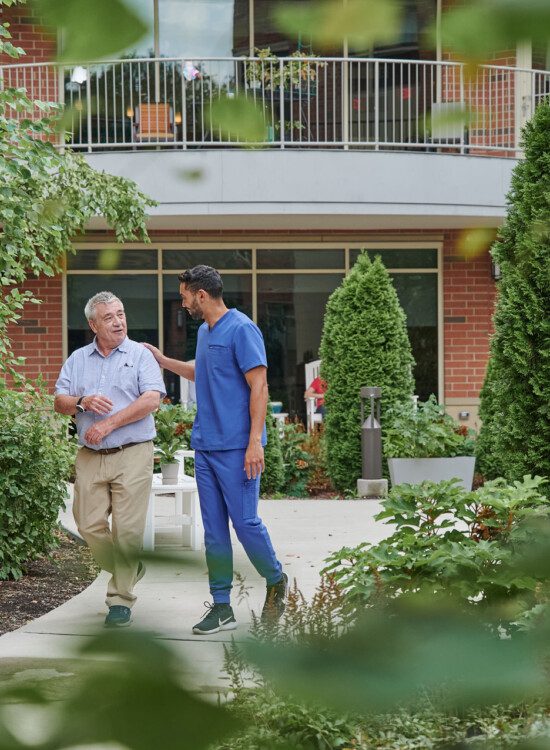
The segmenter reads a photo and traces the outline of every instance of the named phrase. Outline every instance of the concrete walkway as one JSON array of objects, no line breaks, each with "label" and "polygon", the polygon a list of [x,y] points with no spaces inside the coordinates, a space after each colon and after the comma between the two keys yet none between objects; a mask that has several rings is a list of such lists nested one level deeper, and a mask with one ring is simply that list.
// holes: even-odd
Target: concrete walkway
[{"label": "concrete walkway", "polygon": [[[203,552],[189,552],[169,544],[170,538],[161,539],[157,552],[174,555],[174,560],[167,564],[148,563],[146,577],[135,587],[138,600],[133,611],[134,627],[150,631],[168,643],[182,663],[182,670],[200,691],[218,690],[225,685],[221,679],[223,644],[233,636],[239,639],[246,639],[251,620],[250,609],[260,613],[265,593],[265,585],[251,565],[238,542],[234,537],[234,567],[245,579],[248,595],[243,602],[237,603],[235,588],[233,605],[238,623],[237,631],[209,636],[193,636],[190,630],[204,612],[203,602],[209,600],[208,583]],[[319,572],[328,554],[344,546],[351,546],[367,540],[376,543],[390,532],[388,527],[373,520],[380,507],[375,500],[263,500],[260,505],[260,513],[270,532],[276,551],[291,581],[295,578],[303,594],[309,599],[319,583]],[[25,669],[31,668],[35,660],[50,659],[73,659],[85,640],[102,628],[106,610],[104,603],[107,575],[103,572],[86,590],[61,606],[18,630],[0,637],[0,681],[2,673],[14,674],[14,660]]]}]

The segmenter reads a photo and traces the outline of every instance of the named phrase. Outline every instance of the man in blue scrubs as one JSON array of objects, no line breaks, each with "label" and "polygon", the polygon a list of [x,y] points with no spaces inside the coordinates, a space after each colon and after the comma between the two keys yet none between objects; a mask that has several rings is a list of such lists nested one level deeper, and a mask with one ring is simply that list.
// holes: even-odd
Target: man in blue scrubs
[{"label": "man in blue scrubs", "polygon": [[222,299],[223,284],[219,273],[209,266],[199,265],[179,275],[182,305],[195,320],[205,320],[199,330],[194,364],[167,358],[156,348],[146,344],[162,367],[196,383],[197,413],[193,428],[191,445],[195,450],[195,471],[205,532],[206,555],[213,603],[202,620],[192,629],[197,635],[235,629],[237,624],[230,603],[233,574],[233,562],[229,528],[230,519],[249,558],[260,575],[266,579],[267,589],[262,616],[263,621],[275,620],[283,613],[288,589],[288,579],[276,557],[268,532],[257,513],[261,473],[264,468],[264,447],[266,443],[265,417],[268,398],[266,353],[261,332],[247,316],[235,309],[228,309]]}]

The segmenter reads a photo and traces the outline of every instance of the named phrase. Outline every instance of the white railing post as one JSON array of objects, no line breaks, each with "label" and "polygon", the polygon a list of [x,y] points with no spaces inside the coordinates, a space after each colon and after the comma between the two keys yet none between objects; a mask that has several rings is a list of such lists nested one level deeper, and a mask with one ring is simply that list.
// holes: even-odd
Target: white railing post
[{"label": "white railing post", "polygon": [[[59,101],[58,103],[64,108],[65,104],[64,69],[64,65],[58,65],[57,76],[57,97]],[[58,144],[60,153],[63,153],[65,149],[65,132],[63,128],[59,129]]]},{"label": "white railing post", "polygon": [[374,68],[374,80],[375,84],[374,91],[374,126],[375,146],[375,150],[379,150],[379,119],[380,115],[379,100],[379,60],[376,58]]},{"label": "white railing post", "polygon": [[279,123],[280,121],[280,145],[281,149],[285,149],[285,136],[284,131],[285,127],[284,108],[284,62],[282,58],[279,59],[280,88],[279,92],[280,110]]}]

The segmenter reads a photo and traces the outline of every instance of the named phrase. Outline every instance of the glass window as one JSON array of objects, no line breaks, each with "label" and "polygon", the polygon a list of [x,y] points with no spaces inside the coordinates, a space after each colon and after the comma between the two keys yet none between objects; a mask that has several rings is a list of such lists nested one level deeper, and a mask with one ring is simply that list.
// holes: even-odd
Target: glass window
[{"label": "glass window", "polygon": [[324,310],[329,296],[342,281],[343,274],[274,274],[258,276],[258,324],[265,338],[268,362],[268,379],[271,399],[283,401],[283,411],[296,413],[305,418],[305,403],[302,395],[306,389],[304,363],[317,359],[322,330]]},{"label": "glass window", "polygon": [[[193,320],[181,306],[181,301],[177,276],[165,275],[163,280],[164,284],[163,302],[164,340],[164,353],[169,357],[185,361],[194,359],[195,355],[198,329],[202,322]],[[228,307],[235,307],[252,318],[252,275],[222,275],[224,289],[223,298]],[[168,395],[175,400],[179,400],[179,377],[165,370],[165,378]]]},{"label": "glass window", "polygon": [[154,56],[155,45],[154,40],[154,0],[129,0],[127,4],[141,19],[146,25],[148,30],[144,37],[133,44],[130,48],[119,54],[119,58],[128,58],[132,57],[141,58],[146,58]]},{"label": "glass window", "polygon": [[392,274],[392,280],[396,289],[399,299],[407,317],[407,327],[413,355],[416,363],[414,370],[415,384],[415,393],[420,396],[420,400],[426,400],[431,393],[438,395],[438,342],[437,329],[438,325],[437,306],[437,274]]},{"label": "glass window", "polygon": [[67,275],[68,322],[68,348],[69,354],[78,348],[91,342],[94,336],[84,315],[84,308],[87,300],[100,291],[107,290],[117,295],[124,304],[128,327],[128,336],[137,341],[145,341],[158,346],[158,330],[157,275],[109,275],[98,276]]},{"label": "glass window", "polygon": [[206,250],[167,250],[163,251],[163,268],[167,270],[177,270],[180,272],[199,264],[206,264],[220,270],[225,269],[248,269],[252,267],[251,250]]},{"label": "glass window", "polygon": [[[372,259],[379,254],[386,268],[437,268],[437,249],[412,249],[368,249],[368,255]],[[360,250],[353,248],[350,252],[350,266],[354,264],[359,256]]]},{"label": "glass window", "polygon": [[153,249],[141,250],[114,248],[84,249],[77,250],[75,255],[67,254],[67,269],[72,270],[148,270],[157,268],[157,251]]},{"label": "glass window", "polygon": [[[286,56],[297,50],[301,50],[310,53],[317,53],[312,47],[310,36],[305,35],[299,35],[295,37],[290,37],[281,32],[276,23],[274,13],[278,4],[272,0],[254,0],[254,47],[260,49],[269,47],[273,53],[279,56]],[[285,7],[303,5],[303,0],[285,0]],[[324,49],[323,54],[333,53],[342,54],[342,49],[328,50]]]},{"label": "glass window", "polygon": [[160,53],[166,57],[184,57],[188,58],[227,57],[237,56],[249,53],[248,28],[248,0],[188,0],[184,3],[180,0],[159,0],[159,33]]},{"label": "glass window", "polygon": [[261,249],[257,251],[257,267],[261,269],[311,269],[328,268],[343,269],[345,265],[343,250],[311,249],[295,250],[283,249],[269,250]]}]

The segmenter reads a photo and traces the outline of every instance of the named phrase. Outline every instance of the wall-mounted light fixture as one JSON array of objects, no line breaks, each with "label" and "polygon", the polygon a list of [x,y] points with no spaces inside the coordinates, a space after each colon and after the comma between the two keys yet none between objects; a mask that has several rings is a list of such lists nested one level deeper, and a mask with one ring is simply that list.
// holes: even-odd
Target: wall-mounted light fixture
[{"label": "wall-mounted light fixture", "polygon": [[126,116],[131,119],[134,117],[134,111],[132,107],[130,106],[128,106],[126,112]]},{"label": "wall-mounted light fixture", "polygon": [[491,267],[491,276],[494,281],[498,281],[502,278],[501,268],[499,264],[493,261],[492,260]]},{"label": "wall-mounted light fixture", "polygon": [[180,125],[182,122],[182,114],[178,112],[176,112],[174,119],[174,121],[176,125]]}]

